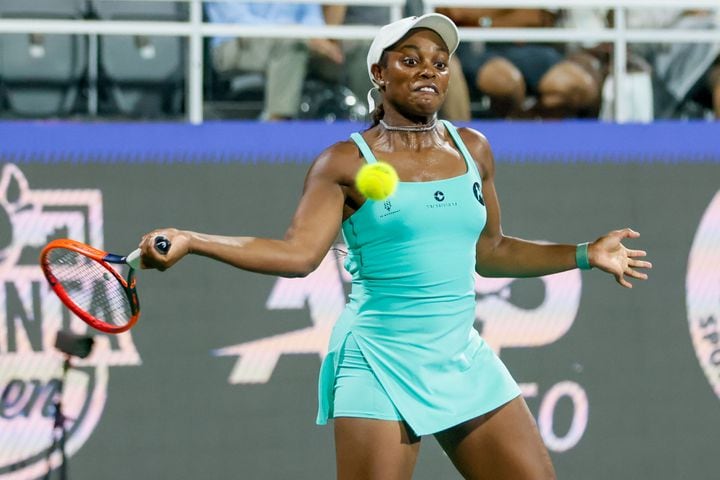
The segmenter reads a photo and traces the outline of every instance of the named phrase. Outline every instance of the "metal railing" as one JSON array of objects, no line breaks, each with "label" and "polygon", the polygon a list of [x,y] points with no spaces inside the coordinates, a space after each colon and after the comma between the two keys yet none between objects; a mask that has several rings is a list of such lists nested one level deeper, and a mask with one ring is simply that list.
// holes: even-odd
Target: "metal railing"
[{"label": "metal railing", "polygon": [[[333,26],[313,27],[297,25],[283,25],[277,27],[208,23],[203,20],[202,7],[204,2],[247,2],[252,0],[131,0],[141,2],[189,2],[189,21],[146,21],[19,19],[0,18],[0,33],[88,34],[93,35],[158,35],[186,37],[189,43],[187,63],[187,116],[191,123],[198,124],[203,122],[203,37],[232,36],[254,38],[325,38],[343,40],[372,39],[380,26]],[[717,0],[425,0],[426,11],[431,11],[438,7],[561,8],[608,8],[614,11],[614,27],[591,30],[570,28],[460,28],[461,41],[503,42],[508,41],[541,42],[611,42],[614,46],[613,64],[615,75],[615,121],[624,122],[628,117],[621,97],[626,77],[626,48],[629,43],[671,43],[680,42],[695,43],[720,42],[720,30],[685,30],[629,29],[626,20],[626,8],[645,8],[720,9]],[[390,7],[392,19],[400,17],[405,0],[321,0],[321,4],[380,6]],[[302,0],[265,0],[270,2],[302,3]]]}]

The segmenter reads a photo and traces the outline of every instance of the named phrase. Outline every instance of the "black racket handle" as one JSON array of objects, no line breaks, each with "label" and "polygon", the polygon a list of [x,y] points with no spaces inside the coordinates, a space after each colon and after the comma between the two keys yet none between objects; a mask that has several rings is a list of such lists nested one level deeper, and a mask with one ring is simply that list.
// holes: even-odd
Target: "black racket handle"
[{"label": "black racket handle", "polygon": [[166,255],[171,247],[171,243],[168,238],[162,235],[159,235],[154,238],[154,247],[157,252],[163,255]]}]

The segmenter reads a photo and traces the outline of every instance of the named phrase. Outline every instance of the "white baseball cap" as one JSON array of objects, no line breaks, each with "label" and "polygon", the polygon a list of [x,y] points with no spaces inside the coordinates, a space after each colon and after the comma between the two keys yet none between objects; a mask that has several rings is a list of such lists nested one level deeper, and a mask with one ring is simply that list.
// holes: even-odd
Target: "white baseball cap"
[{"label": "white baseball cap", "polygon": [[[367,55],[367,70],[371,81],[375,86],[379,86],[375,81],[371,71],[372,65],[380,62],[383,52],[403,38],[411,29],[422,28],[430,29],[440,36],[448,48],[450,55],[454,53],[459,43],[459,36],[457,27],[451,19],[441,14],[435,13],[430,13],[420,16],[407,17],[383,26],[373,40]],[[371,112],[374,107],[374,101],[371,90],[367,95]]]},{"label": "white baseball cap", "polygon": [[418,17],[407,17],[386,25],[375,36],[368,52],[367,60],[368,74],[374,86],[368,92],[368,106],[371,112],[375,107],[375,100],[374,95],[380,95],[379,85],[375,81],[372,72],[372,64],[379,63],[384,51],[395,44],[414,28],[427,28],[438,34],[450,51],[450,55],[454,54],[460,41],[455,23],[447,17],[438,13],[427,13]]}]

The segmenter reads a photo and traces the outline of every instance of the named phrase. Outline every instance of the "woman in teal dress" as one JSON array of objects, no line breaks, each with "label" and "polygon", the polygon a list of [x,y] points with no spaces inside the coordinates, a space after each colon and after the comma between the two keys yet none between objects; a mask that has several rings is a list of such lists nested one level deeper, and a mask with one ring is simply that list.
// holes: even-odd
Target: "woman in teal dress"
[{"label": "woman in teal dress", "polygon": [[[222,237],[172,229],[155,230],[142,239],[144,266],[165,269],[189,253],[211,257],[248,271],[287,276],[304,276],[316,269],[341,230],[349,251],[344,265],[352,275],[352,291],[346,307],[336,325],[320,372],[318,424],[334,419],[338,479],[411,479],[422,435],[433,434],[465,479],[515,480],[556,478],[553,467],[533,419],[510,373],[473,327],[475,304],[473,275],[512,277],[542,276],[575,268],[597,268],[612,274],[621,286],[632,287],[626,278],[647,279],[639,269],[651,267],[643,251],[624,248],[622,240],[640,235],[629,228],[614,231],[592,242],[578,245],[542,244],[503,235],[500,223],[500,210],[494,184],[495,165],[488,142],[480,132],[435,120],[448,88],[448,62],[458,43],[457,28],[448,18],[436,13],[401,20],[381,28],[368,53],[368,70],[379,102],[370,128],[328,148],[313,163],[306,178],[304,192],[284,240],[249,237]],[[355,176],[362,164],[375,162],[379,158],[395,167],[401,180],[394,195],[384,201],[365,200],[353,185]],[[173,245],[166,257],[152,249],[152,238],[160,233],[168,237]]]}]

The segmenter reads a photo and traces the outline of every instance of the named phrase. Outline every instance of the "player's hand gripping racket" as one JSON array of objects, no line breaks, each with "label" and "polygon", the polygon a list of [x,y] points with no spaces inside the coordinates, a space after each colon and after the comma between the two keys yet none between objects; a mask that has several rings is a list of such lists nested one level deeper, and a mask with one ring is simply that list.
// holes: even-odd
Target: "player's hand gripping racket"
[{"label": "player's hand gripping racket", "polygon": [[[135,271],[140,265],[140,248],[125,256],[109,253],[70,239],[59,239],[51,242],[41,251],[40,262],[45,276],[54,291],[65,305],[82,320],[92,327],[103,332],[115,334],[127,331],[138,321],[140,309],[136,287]],[[169,251],[171,244],[165,236],[157,236],[154,240],[154,248],[163,255]],[[126,278],[121,272],[127,268]]]}]

